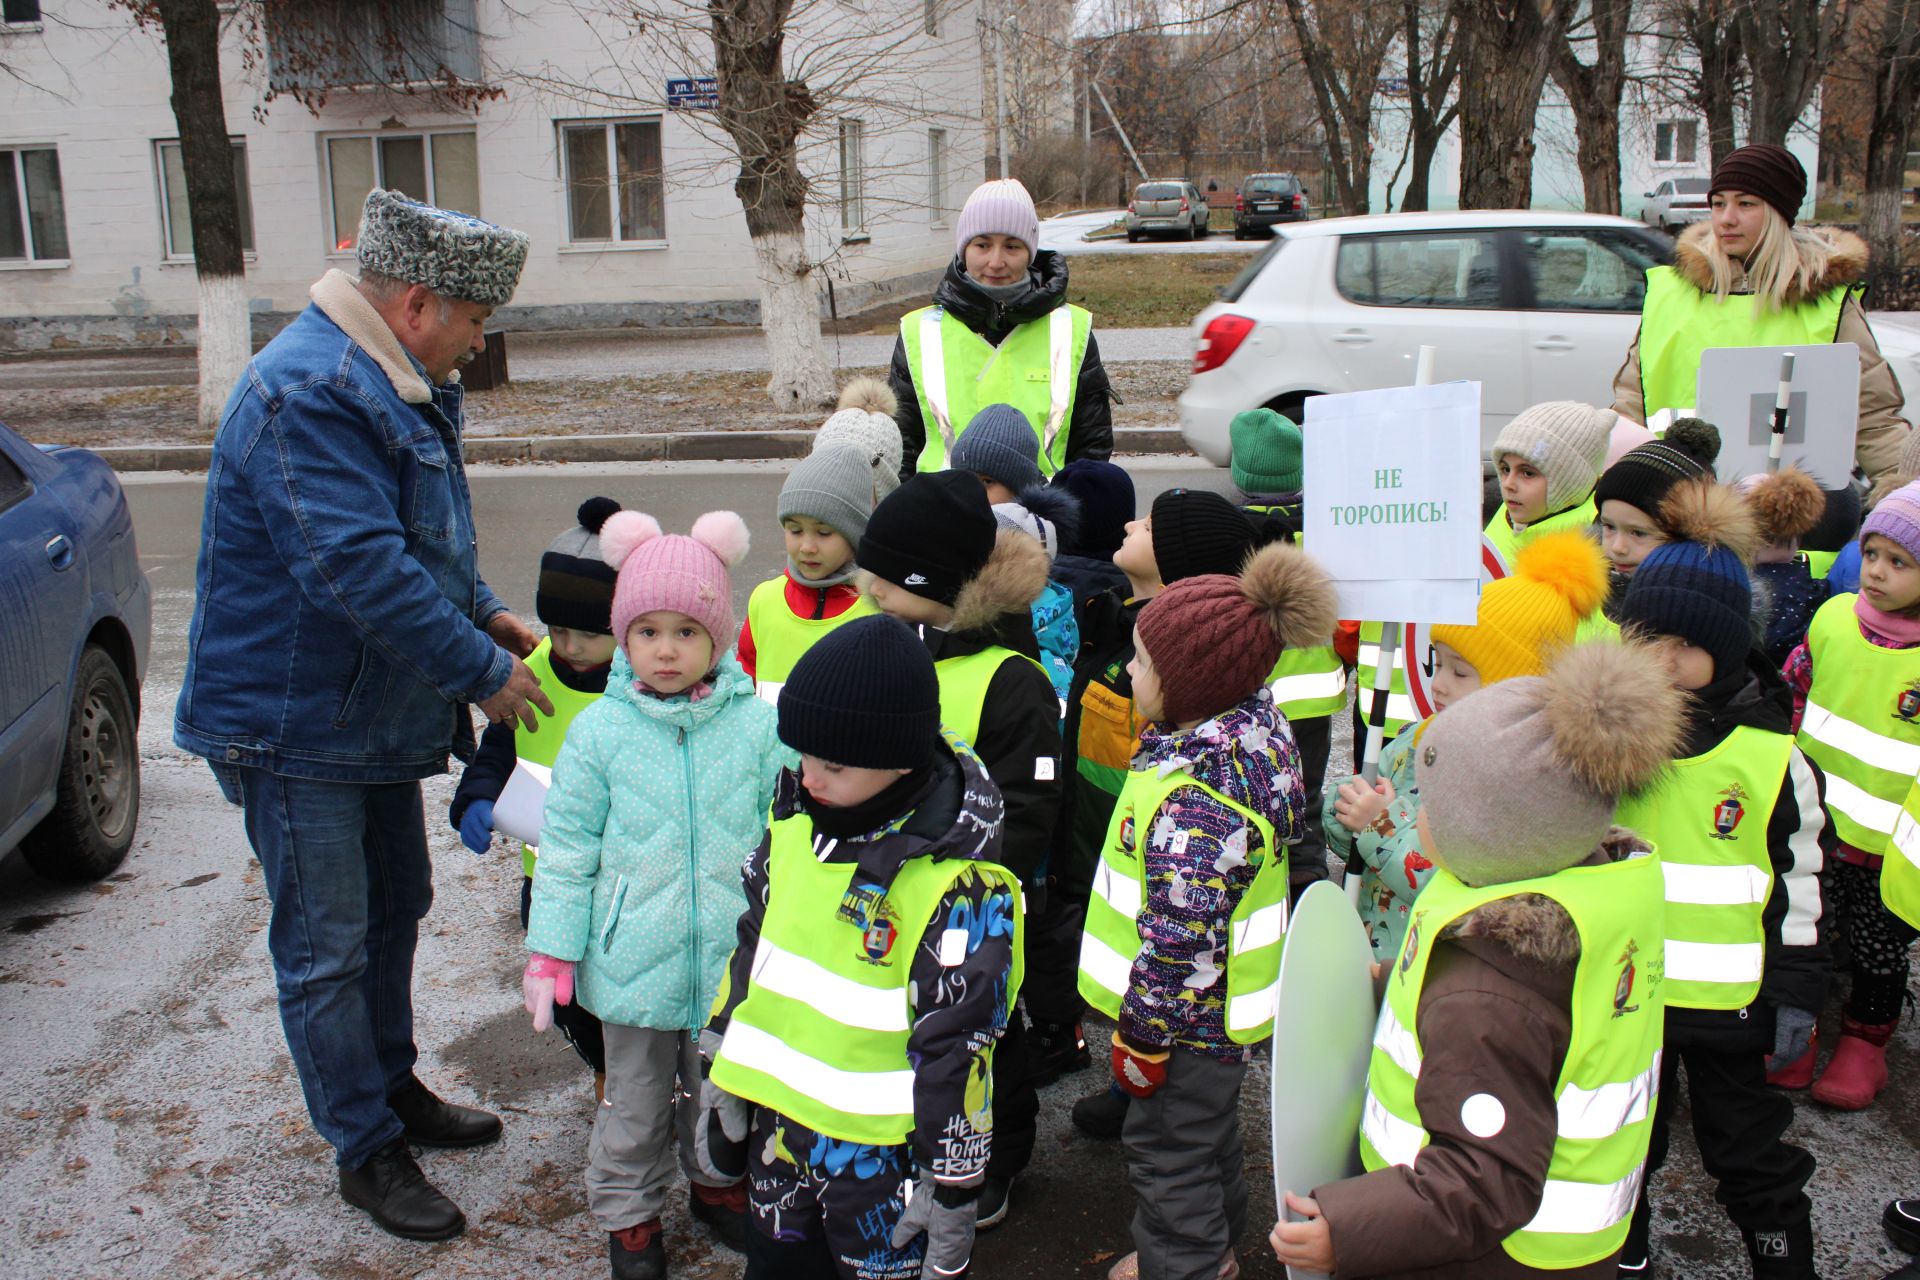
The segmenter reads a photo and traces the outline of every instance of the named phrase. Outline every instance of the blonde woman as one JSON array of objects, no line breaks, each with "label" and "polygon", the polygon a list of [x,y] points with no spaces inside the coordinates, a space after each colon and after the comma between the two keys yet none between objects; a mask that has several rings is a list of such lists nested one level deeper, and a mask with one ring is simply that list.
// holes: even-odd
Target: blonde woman
[{"label": "blonde woman", "polygon": [[1689,228],[1677,242],[1673,266],[1649,269],[1641,326],[1614,383],[1614,411],[1639,424],[1664,408],[1693,406],[1700,355],[1710,347],[1852,342],[1860,348],[1861,370],[1856,459],[1880,493],[1898,484],[1900,450],[1911,432],[1898,383],[1879,350],[1859,299],[1868,259],[1865,243],[1850,233],[1793,225],[1808,188],[1801,163],[1782,146],[1758,143],[1733,151],[1716,167],[1710,184],[1711,220]]}]

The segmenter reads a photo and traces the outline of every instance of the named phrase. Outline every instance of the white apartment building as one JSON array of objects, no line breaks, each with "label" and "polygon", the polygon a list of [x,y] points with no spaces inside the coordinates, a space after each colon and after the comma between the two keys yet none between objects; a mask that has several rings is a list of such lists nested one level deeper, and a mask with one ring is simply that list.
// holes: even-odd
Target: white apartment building
[{"label": "white apartment building", "polygon": [[[759,293],[743,210],[732,188],[737,164],[710,108],[711,53],[698,0],[317,0],[345,49],[381,46],[381,15],[413,9],[431,38],[409,37],[421,77],[450,71],[499,95],[464,109],[423,87],[366,86],[362,69],[381,55],[325,54],[299,63],[259,0],[223,5],[222,80],[242,202],[249,305],[261,340],[306,306],[308,286],[331,266],[350,268],[360,203],[375,183],[526,231],[533,247],[504,328],[756,323]],[[0,349],[191,343],[198,296],[167,59],[161,38],[103,0],[3,0],[0,24]],[[798,0],[784,55],[788,76],[804,75],[820,107],[801,143],[801,165],[812,184],[807,240],[820,269],[822,306],[845,314],[897,293],[926,292],[952,255],[952,213],[984,174],[982,78],[975,0]],[[276,88],[361,83],[330,89],[314,111]]]}]

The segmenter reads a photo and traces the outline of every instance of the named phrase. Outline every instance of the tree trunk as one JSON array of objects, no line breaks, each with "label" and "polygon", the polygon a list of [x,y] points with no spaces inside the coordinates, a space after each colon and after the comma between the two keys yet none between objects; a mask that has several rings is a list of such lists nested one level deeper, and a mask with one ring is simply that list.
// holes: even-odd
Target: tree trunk
[{"label": "tree trunk", "polygon": [[1426,5],[1420,0],[1403,0],[1403,22],[1409,102],[1409,180],[1400,203],[1401,212],[1428,211],[1430,200],[1430,177],[1433,160],[1445,132],[1457,115],[1457,101],[1451,108],[1446,104],[1458,77],[1461,49],[1454,7],[1448,4],[1430,45],[1435,60],[1430,68],[1425,61],[1422,20]]},{"label": "tree trunk", "polygon": [[1574,0],[1513,0],[1509,6],[1489,0],[1461,0],[1458,7],[1459,39],[1466,41],[1461,88],[1461,208],[1525,208],[1530,206],[1534,136],[1538,108],[1553,51],[1562,40]]},{"label": "tree trunk", "polygon": [[1862,212],[1862,230],[1870,248],[1870,278],[1902,268],[1901,194],[1905,179],[1907,146],[1920,100],[1920,0],[1889,0],[1880,18],[1883,24],[1874,59],[1874,106],[1868,133],[1866,181]]},{"label": "tree trunk", "polygon": [[219,13],[215,0],[157,0],[156,7],[167,47],[172,87],[171,102],[181,146],[200,299],[198,362],[198,420],[203,431],[216,429],[228,397],[241,377],[251,353],[234,155],[225,118],[219,64]]},{"label": "tree trunk", "polygon": [[1746,0],[1733,11],[1751,74],[1749,142],[1785,144],[1788,133],[1808,105],[1845,33],[1851,11],[1851,0]]},{"label": "tree trunk", "polygon": [[[1336,5],[1318,4],[1311,7],[1317,18],[1334,17],[1344,24],[1344,34],[1330,34],[1323,20],[1317,30],[1307,0],[1285,0],[1286,9],[1308,74],[1335,184],[1335,196],[1344,214],[1364,214],[1370,211],[1371,160],[1373,147],[1371,105],[1393,26],[1377,16],[1386,9],[1363,0],[1337,0]],[[1339,50],[1345,62],[1336,65],[1332,51]]]},{"label": "tree trunk", "polygon": [[1625,54],[1632,0],[1591,0],[1590,19],[1593,30],[1594,62],[1586,65],[1575,56],[1571,39],[1562,39],[1556,47],[1550,72],[1569,103],[1575,118],[1578,160],[1587,212],[1617,215],[1621,214],[1619,120],[1626,77]]},{"label": "tree trunk", "polygon": [[791,0],[714,0],[709,6],[718,93],[717,119],[732,141],[740,165],[734,188],[743,208],[760,278],[761,316],[771,372],[766,391],[777,407],[794,411],[831,407],[836,395],[820,329],[818,291],[804,238],[807,183],[798,166],[796,139],[818,107],[803,81],[787,81],[783,67],[783,43]]}]

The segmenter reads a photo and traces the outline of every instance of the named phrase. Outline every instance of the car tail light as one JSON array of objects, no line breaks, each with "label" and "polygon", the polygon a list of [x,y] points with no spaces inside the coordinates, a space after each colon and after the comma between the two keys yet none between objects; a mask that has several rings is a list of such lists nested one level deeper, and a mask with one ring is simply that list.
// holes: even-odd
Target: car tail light
[{"label": "car tail light", "polygon": [[1130,201],[1127,206],[1127,212],[1133,215],[1136,211],[1134,202]]},{"label": "car tail light", "polygon": [[1244,212],[1246,206],[1244,196],[1236,192],[1235,197],[1235,208],[1236,212]]},{"label": "car tail light", "polygon": [[1304,210],[1306,207],[1306,201],[1303,194],[1295,194],[1293,198],[1293,208],[1297,210]]},{"label": "car tail light", "polygon": [[1189,210],[1189,201],[1184,197],[1182,197],[1180,203],[1180,212],[1186,212]]},{"label": "car tail light", "polygon": [[1210,321],[1200,336],[1193,358],[1192,373],[1199,374],[1220,367],[1231,357],[1255,326],[1255,321],[1247,317],[1231,313],[1223,313]]}]

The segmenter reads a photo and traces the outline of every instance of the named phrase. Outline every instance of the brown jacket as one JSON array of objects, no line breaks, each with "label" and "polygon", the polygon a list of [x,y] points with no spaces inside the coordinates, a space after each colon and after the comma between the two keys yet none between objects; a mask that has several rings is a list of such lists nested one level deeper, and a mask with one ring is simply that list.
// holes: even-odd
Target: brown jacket
[{"label": "brown jacket", "polygon": [[[1516,1280],[1551,1276],[1561,1280],[1614,1280],[1615,1256],[1579,1269],[1547,1272],[1515,1262],[1499,1243],[1531,1220],[1539,1207],[1557,1129],[1554,1087],[1571,1043],[1571,994],[1580,947],[1573,921],[1556,902],[1529,893],[1489,904],[1457,920],[1439,938],[1420,996],[1416,1032],[1425,1053],[1414,1099],[1431,1138],[1413,1167],[1393,1166],[1314,1190],[1329,1227],[1340,1280]],[[1505,1123],[1488,1137],[1476,1136],[1461,1122],[1463,1103],[1478,1095],[1490,1095],[1504,1107]]]},{"label": "brown jacket", "polygon": [[[1900,478],[1899,455],[1910,431],[1900,387],[1874,338],[1866,316],[1856,297],[1844,301],[1833,341],[1855,343],[1860,349],[1861,371],[1856,460],[1874,482],[1876,494],[1897,484]],[[1833,287],[1858,283],[1866,274],[1868,250],[1862,239],[1848,232],[1795,228],[1795,235],[1822,235],[1836,246],[1823,276],[1814,283],[1810,296],[1823,294]],[[1676,243],[1673,270],[1704,294],[1712,291],[1713,283],[1705,246],[1713,231],[1704,221],[1687,229]],[[1638,331],[1615,378],[1613,411],[1638,423],[1645,423],[1645,415],[1638,343]],[[1743,277],[1733,286],[1736,294],[1749,292]],[[1789,306],[1801,299],[1789,298]]]}]

